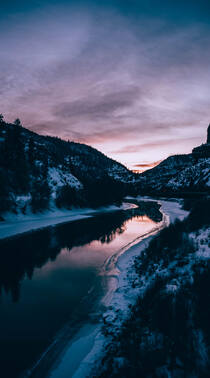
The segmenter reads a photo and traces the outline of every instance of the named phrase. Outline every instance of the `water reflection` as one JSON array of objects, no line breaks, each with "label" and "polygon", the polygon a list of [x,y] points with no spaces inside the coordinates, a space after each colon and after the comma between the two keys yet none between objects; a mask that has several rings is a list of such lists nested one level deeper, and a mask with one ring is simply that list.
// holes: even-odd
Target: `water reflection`
[{"label": "water reflection", "polygon": [[[91,218],[73,222],[46,229],[8,240],[0,240],[0,295],[3,289],[7,293],[11,293],[14,302],[19,301],[21,282],[26,275],[28,279],[32,279],[35,268],[41,268],[49,260],[54,261],[63,248],[67,248],[70,252],[73,247],[87,244],[94,240],[98,240],[102,243],[110,243],[117,235],[121,235],[125,230],[127,220],[137,215],[140,220],[146,220],[140,209],[131,209],[133,210],[116,212],[108,215],[100,215],[95,218]],[[157,221],[157,213],[155,216],[150,214],[150,217]]]},{"label": "water reflection", "polygon": [[87,314],[87,306],[82,301],[87,295],[95,286],[95,296],[99,295],[101,289],[98,271],[107,257],[111,256],[117,250],[140,234],[149,231],[153,226],[155,221],[159,221],[161,217],[158,213],[149,212],[149,218],[146,214],[145,210],[134,209],[127,211],[116,212],[58,226],[0,242],[0,356],[1,372],[4,377],[16,377],[18,373],[30,366],[47,346],[57,330],[70,319],[82,320]]}]

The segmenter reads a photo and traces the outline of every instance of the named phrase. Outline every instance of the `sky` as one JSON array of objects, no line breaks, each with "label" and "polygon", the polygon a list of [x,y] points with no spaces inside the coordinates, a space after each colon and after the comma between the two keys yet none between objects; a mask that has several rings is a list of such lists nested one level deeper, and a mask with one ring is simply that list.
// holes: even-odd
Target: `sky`
[{"label": "sky", "polygon": [[0,111],[8,122],[20,117],[24,126],[41,134],[55,135],[65,139],[89,144],[134,170],[147,169],[171,154],[189,153],[193,147],[205,141],[207,126],[210,122],[210,0],[110,0],[104,1],[66,0],[12,0],[0,1],[0,44],[1,48],[0,71]]}]

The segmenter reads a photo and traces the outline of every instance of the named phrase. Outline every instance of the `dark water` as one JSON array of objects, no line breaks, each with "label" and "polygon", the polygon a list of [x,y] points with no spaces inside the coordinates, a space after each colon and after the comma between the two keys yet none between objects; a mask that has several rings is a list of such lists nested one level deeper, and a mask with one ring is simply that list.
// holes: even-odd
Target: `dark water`
[{"label": "dark water", "polygon": [[[0,241],[0,376],[4,378],[11,377],[17,377],[20,373],[31,367],[65,323],[71,320],[75,322],[84,319],[91,307],[91,303],[103,293],[101,278],[99,272],[106,259],[122,247],[154,227],[155,222],[145,215],[139,216],[138,209],[113,213],[50,228],[8,240]],[[86,304],[89,297],[89,305]]]}]

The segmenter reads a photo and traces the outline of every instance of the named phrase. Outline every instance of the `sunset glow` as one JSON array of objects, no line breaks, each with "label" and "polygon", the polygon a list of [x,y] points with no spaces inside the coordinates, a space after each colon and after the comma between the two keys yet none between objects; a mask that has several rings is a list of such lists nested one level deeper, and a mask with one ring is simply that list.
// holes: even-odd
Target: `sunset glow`
[{"label": "sunset glow", "polygon": [[205,138],[206,126],[209,122],[210,88],[209,64],[210,58],[210,39],[208,14],[210,9],[206,2],[191,1],[190,13],[187,0],[178,5],[163,1],[157,6],[157,1],[133,1],[132,5],[125,1],[50,1],[46,0],[40,3],[36,1],[22,2],[16,8],[15,1],[11,10],[9,5],[4,5],[1,15],[1,52],[0,71],[1,111],[9,122],[18,116],[24,125],[37,132],[89,144],[134,170],[150,167],[153,163],[176,153],[188,153]]}]

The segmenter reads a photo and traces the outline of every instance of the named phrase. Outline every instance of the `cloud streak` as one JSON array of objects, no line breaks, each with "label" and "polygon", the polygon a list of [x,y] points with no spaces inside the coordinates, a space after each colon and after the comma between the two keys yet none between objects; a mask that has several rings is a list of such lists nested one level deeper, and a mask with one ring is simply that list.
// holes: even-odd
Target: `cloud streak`
[{"label": "cloud streak", "polygon": [[69,119],[78,117],[92,120],[92,121],[101,119],[104,120],[112,118],[110,117],[115,117],[115,112],[125,109],[133,105],[135,101],[138,97],[139,91],[139,87],[131,87],[126,90],[110,92],[104,95],[92,97],[80,99],[71,102],[63,103],[57,105],[53,114],[57,117],[61,117]]},{"label": "cloud streak", "polygon": [[157,161],[172,153],[189,152],[191,148],[205,138],[206,126],[209,122],[210,96],[209,88],[210,84],[209,65],[210,57],[210,27],[205,18],[206,3],[191,1],[191,9],[184,0],[180,6],[167,7],[167,2],[134,1],[127,9],[127,2],[108,1],[103,3],[81,1],[67,6],[66,1],[46,3],[37,9],[32,1],[25,12],[12,14],[5,8],[9,15],[2,23],[1,41],[0,82],[1,110],[10,121],[19,116],[25,125],[35,131],[91,144],[113,157],[130,166],[141,159],[143,161]]}]

